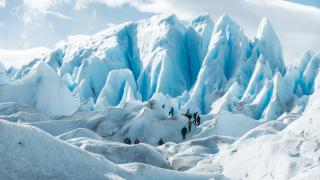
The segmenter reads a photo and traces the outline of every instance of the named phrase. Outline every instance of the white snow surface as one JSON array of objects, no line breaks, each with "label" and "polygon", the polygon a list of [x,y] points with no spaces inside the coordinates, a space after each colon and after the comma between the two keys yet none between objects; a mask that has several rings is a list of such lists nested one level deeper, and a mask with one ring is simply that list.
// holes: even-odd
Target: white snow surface
[{"label": "white snow surface", "polygon": [[[156,16],[136,22],[129,22],[104,30],[81,42],[71,42],[62,46],[18,69],[11,68],[7,69],[0,64],[0,119],[0,163],[0,177],[6,179],[216,179],[220,180],[229,179],[319,179],[320,155],[319,107],[320,93],[320,54],[308,50],[302,57],[299,67],[288,66],[284,64],[282,48],[270,22],[264,17],[254,38],[249,39],[238,24],[227,15],[223,15],[215,24],[207,14],[201,14],[186,26],[173,14]],[[192,113],[199,112],[201,121],[200,125],[193,124],[184,141],[181,135],[181,129],[188,126],[188,119],[185,114],[189,111]],[[132,144],[137,137],[141,143],[128,145],[123,143],[124,137],[131,137]],[[158,142],[161,137],[165,143],[159,146]],[[170,109],[174,109],[173,116],[169,115]]]}]

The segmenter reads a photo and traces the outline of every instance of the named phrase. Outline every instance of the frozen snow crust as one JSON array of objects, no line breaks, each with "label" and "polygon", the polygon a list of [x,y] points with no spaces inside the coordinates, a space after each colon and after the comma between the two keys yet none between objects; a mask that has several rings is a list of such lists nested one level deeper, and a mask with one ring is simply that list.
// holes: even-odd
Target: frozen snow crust
[{"label": "frozen snow crust", "polygon": [[[319,75],[320,55],[308,50],[302,57],[299,67],[286,66],[283,61],[281,45],[268,19],[262,20],[255,37],[251,39],[247,38],[241,27],[228,16],[224,14],[215,24],[207,14],[201,14],[187,26],[183,25],[175,15],[158,15],[142,21],[125,23],[93,35],[90,39],[79,44],[68,44],[54,50],[49,54],[40,59],[36,59],[20,69],[6,69],[0,64],[0,120],[0,153],[0,176],[6,179],[256,179],[319,179],[320,162],[319,105],[320,96]],[[192,112],[201,112],[201,126],[192,125],[192,129],[182,141],[180,130],[189,122],[184,114],[188,109]],[[122,143],[125,136],[130,137],[133,143],[137,137],[141,144],[127,145]],[[164,138],[165,145],[157,146],[159,138]],[[175,113],[172,117],[167,114],[172,107]]]}]

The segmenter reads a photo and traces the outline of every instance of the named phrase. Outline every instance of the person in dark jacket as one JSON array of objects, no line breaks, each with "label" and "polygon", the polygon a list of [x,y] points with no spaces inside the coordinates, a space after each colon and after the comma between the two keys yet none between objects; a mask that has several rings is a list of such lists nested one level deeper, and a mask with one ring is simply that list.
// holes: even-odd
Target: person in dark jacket
[{"label": "person in dark jacket", "polygon": [[[195,112],[193,115],[194,121],[192,122],[196,123],[196,117],[197,119],[198,112]],[[195,125],[196,125],[196,124],[195,123]]]},{"label": "person in dark jacket", "polygon": [[174,108],[172,106],[169,112],[169,116],[173,117],[174,113]]},{"label": "person in dark jacket", "polygon": [[193,116],[192,115],[190,112],[190,110],[189,108],[185,114],[181,114],[183,115],[189,119],[192,119]]},{"label": "person in dark jacket", "polygon": [[188,123],[188,127],[189,133],[191,133],[192,123],[192,116],[189,116]]},{"label": "person in dark jacket", "polygon": [[162,138],[161,137],[159,141],[158,142],[159,147],[160,146],[164,144],[164,142]]},{"label": "person in dark jacket", "polygon": [[131,145],[131,143],[132,143],[130,138],[126,136],[127,137],[125,137],[123,142],[126,144]]},{"label": "person in dark jacket", "polygon": [[190,113],[190,109],[188,108],[186,112],[187,115],[192,115]]},{"label": "person in dark jacket", "polygon": [[134,144],[139,144],[140,142],[138,138],[136,138],[134,142]]},{"label": "person in dark jacket", "polygon": [[200,125],[200,121],[201,119],[199,113],[197,113],[196,119],[195,119],[197,123],[197,127],[198,126]]},{"label": "person in dark jacket", "polygon": [[194,119],[193,124],[197,126],[201,125],[200,124],[200,118],[201,120],[199,113],[197,112],[193,114]]},{"label": "person in dark jacket", "polygon": [[182,139],[185,140],[186,138],[186,137],[188,130],[186,126],[184,126],[181,130]]}]

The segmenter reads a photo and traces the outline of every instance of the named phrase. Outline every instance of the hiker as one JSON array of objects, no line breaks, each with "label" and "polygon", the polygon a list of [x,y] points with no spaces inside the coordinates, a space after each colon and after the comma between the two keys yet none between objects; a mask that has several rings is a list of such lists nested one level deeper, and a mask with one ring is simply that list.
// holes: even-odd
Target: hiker
[{"label": "hiker", "polygon": [[192,114],[190,113],[190,109],[188,109],[185,114],[181,114],[187,117],[188,119],[192,119]]},{"label": "hiker", "polygon": [[193,124],[197,126],[201,125],[200,124],[200,116],[198,112],[196,112],[196,114],[195,112],[193,116],[194,118]]},{"label": "hiker", "polygon": [[126,136],[127,137],[125,137],[123,142],[126,144],[131,145],[131,139],[130,138]]},{"label": "hiker", "polygon": [[188,123],[188,128],[189,134],[191,132],[192,122],[192,116],[189,116]]},{"label": "hiker", "polygon": [[190,109],[188,108],[186,112],[186,115],[190,115]]},{"label": "hiker", "polygon": [[187,127],[185,125],[181,130],[182,139],[185,140],[186,139],[186,135],[188,131]]},{"label": "hiker", "polygon": [[192,119],[192,114],[190,113],[190,109],[188,109],[185,114],[181,114],[187,117],[188,119]]},{"label": "hiker", "polygon": [[193,123],[196,127],[196,117],[198,112],[195,112],[193,115],[193,120],[194,118]]},{"label": "hiker", "polygon": [[162,138],[161,137],[159,141],[158,142],[159,147],[160,146],[164,144],[164,142]]},{"label": "hiker", "polygon": [[195,112],[193,115],[194,121],[193,121],[196,126],[195,122],[196,124],[196,120],[197,118],[198,112]]},{"label": "hiker", "polygon": [[172,106],[169,112],[169,116],[173,117],[174,113],[174,108]]},{"label": "hiker", "polygon": [[162,105],[162,109],[165,109],[165,105]]},{"label": "hiker", "polygon": [[199,113],[197,113],[196,119],[195,119],[197,123],[197,126],[201,125],[200,124],[200,118],[201,120]]},{"label": "hiker", "polygon": [[139,144],[140,142],[138,138],[136,138],[134,142],[134,144]]}]

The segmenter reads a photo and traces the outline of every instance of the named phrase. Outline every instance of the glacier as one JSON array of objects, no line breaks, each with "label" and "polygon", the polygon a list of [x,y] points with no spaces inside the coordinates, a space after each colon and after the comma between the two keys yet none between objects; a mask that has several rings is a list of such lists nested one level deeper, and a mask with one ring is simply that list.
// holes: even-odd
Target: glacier
[{"label": "glacier", "polygon": [[[4,67],[0,63],[0,127],[1,132],[0,141],[1,161],[8,163],[0,165],[0,176],[9,179],[76,179],[247,179],[319,179],[320,156],[319,121],[317,117],[319,110],[318,103],[320,96],[319,76],[320,54],[308,49],[300,58],[300,64],[296,66],[285,64],[280,41],[267,18],[262,19],[255,35],[250,39],[239,24],[227,15],[222,15],[215,23],[208,14],[202,13],[187,25],[172,14],[157,15],[144,20],[124,23],[104,30],[79,43],[71,42],[58,47],[18,69]],[[187,111],[200,112],[201,122],[199,126],[194,125],[184,141],[181,136],[180,129],[188,124]],[[140,144],[125,145],[121,142],[126,135],[133,141],[138,137]],[[166,143],[158,147],[158,141],[162,137]],[[175,110],[171,117],[168,113],[171,109]]]},{"label": "glacier", "polygon": [[[88,109],[102,109],[108,106],[122,106],[126,101],[137,100],[148,101],[155,95],[161,93],[174,99],[177,109],[185,110],[189,108],[205,114],[218,111],[217,109],[226,110],[247,115],[256,119],[274,120],[286,112],[291,112],[290,107],[281,107],[281,112],[273,112],[273,106],[280,106],[277,98],[273,103],[271,99],[278,92],[275,88],[278,81],[286,76],[287,69],[284,63],[281,45],[271,25],[266,18],[261,21],[256,36],[252,39],[247,38],[241,27],[227,15],[222,16],[215,24],[208,14],[202,14],[192,21],[187,27],[180,22],[175,15],[158,15],[146,20],[122,24],[98,33],[88,40],[79,44],[69,44],[56,49],[41,59],[37,59],[20,69],[15,75],[13,80],[18,80],[24,77],[40,61],[46,62],[58,75],[79,102],[83,104],[90,102]],[[308,83],[312,82],[313,78],[306,79],[307,72],[298,72],[306,75],[294,77],[299,83],[295,85],[295,92],[287,94],[292,97],[312,94]],[[312,71],[307,69],[308,62],[300,66],[299,71]],[[118,81],[118,77],[124,82],[117,85],[112,81]],[[231,87],[237,87],[231,95],[229,91]],[[115,93],[122,92],[116,95],[111,95],[113,88]],[[229,99],[222,103],[221,97]],[[216,103],[220,103],[221,108],[217,107]],[[116,71],[123,76],[115,75]],[[317,74],[310,72],[309,76]]]}]

